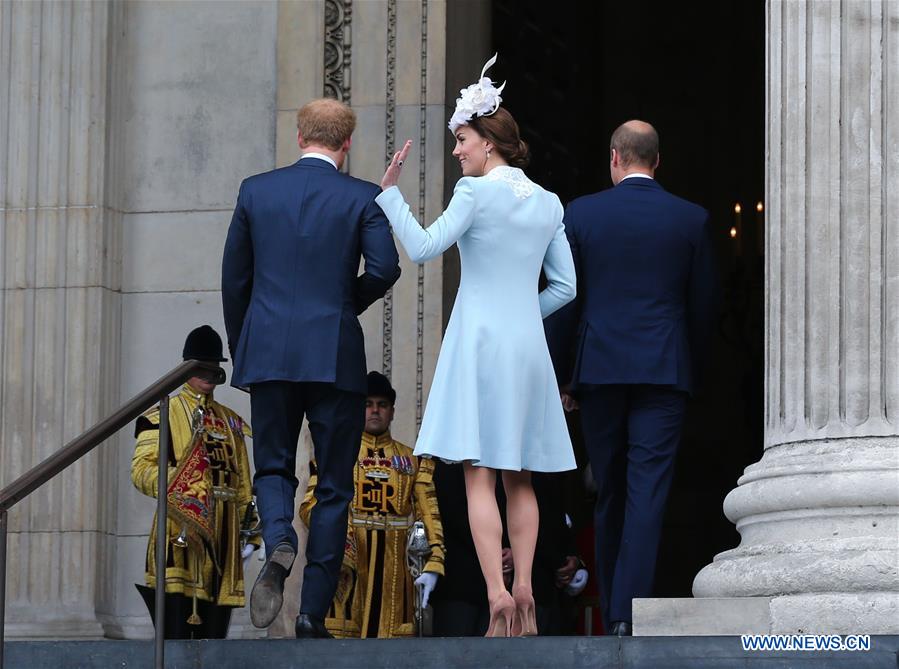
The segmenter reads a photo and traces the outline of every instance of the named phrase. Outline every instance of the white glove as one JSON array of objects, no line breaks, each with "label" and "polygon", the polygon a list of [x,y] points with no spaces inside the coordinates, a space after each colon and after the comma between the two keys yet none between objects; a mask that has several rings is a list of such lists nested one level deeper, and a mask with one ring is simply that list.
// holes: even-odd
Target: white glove
[{"label": "white glove", "polygon": [[582,568],[577,570],[565,588],[566,593],[571,596],[576,596],[584,590],[588,580],[588,573],[586,569]]},{"label": "white glove", "polygon": [[243,560],[245,565],[252,554],[255,550],[255,546],[252,544],[246,544],[242,550],[241,556]]},{"label": "white glove", "polygon": [[414,584],[421,588],[422,596],[422,608],[427,608],[429,597],[436,585],[439,576],[433,572],[423,572],[419,577],[415,579]]}]

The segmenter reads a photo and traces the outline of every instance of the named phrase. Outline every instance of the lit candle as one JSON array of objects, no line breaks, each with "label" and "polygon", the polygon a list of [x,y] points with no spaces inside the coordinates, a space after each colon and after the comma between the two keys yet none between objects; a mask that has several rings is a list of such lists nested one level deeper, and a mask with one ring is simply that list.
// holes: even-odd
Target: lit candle
[{"label": "lit candle", "polygon": [[764,206],[762,200],[756,203],[756,225],[757,231],[756,231],[758,243],[758,250],[760,255],[764,255],[765,247],[764,211]]},{"label": "lit candle", "polygon": [[734,205],[735,221],[730,233],[731,237],[735,241],[736,254],[739,258],[742,254],[742,208],[739,202]]}]

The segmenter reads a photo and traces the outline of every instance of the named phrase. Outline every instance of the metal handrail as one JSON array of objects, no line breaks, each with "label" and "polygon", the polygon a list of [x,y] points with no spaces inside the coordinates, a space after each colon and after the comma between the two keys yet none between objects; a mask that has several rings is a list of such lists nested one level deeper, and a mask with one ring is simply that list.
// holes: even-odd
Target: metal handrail
[{"label": "metal handrail", "polygon": [[[77,437],[57,452],[0,490],[0,669],[3,668],[5,616],[5,595],[8,510],[32,492],[95,448],[122,428],[129,424],[154,404],[160,402],[160,445],[167,443],[169,430],[168,407],[169,394],[193,377],[199,377],[216,384],[224,383],[226,373],[218,364],[195,360],[186,360],[128,401],[109,416]],[[158,480],[157,507],[157,538],[155,655],[154,666],[162,668],[164,664],[164,590],[167,517],[166,496],[167,480],[160,476]],[[159,448],[159,471],[167,471],[168,448]]]}]

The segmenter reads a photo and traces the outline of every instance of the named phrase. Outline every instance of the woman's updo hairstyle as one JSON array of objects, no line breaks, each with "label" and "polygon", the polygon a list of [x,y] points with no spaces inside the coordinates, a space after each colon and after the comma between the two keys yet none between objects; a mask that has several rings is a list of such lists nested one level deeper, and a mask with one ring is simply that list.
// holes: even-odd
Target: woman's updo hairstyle
[{"label": "woman's updo hairstyle", "polygon": [[508,111],[501,107],[496,112],[488,116],[476,116],[466,123],[481,136],[491,142],[496,150],[511,167],[526,168],[530,160],[529,146],[521,139],[517,122]]}]

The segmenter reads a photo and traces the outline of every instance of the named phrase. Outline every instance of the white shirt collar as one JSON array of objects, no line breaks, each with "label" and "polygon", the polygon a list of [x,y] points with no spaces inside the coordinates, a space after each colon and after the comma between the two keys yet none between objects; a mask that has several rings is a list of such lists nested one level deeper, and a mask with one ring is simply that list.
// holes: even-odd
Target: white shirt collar
[{"label": "white shirt collar", "polygon": [[338,169],[336,162],[330,157],[326,155],[314,152],[308,152],[301,156],[300,160],[308,158],[313,158],[323,160],[329,163],[336,169]]},{"label": "white shirt collar", "polygon": [[624,176],[619,182],[629,178],[637,177],[650,179],[654,179],[654,177],[643,173],[639,173],[635,172],[636,173],[631,173]]}]

